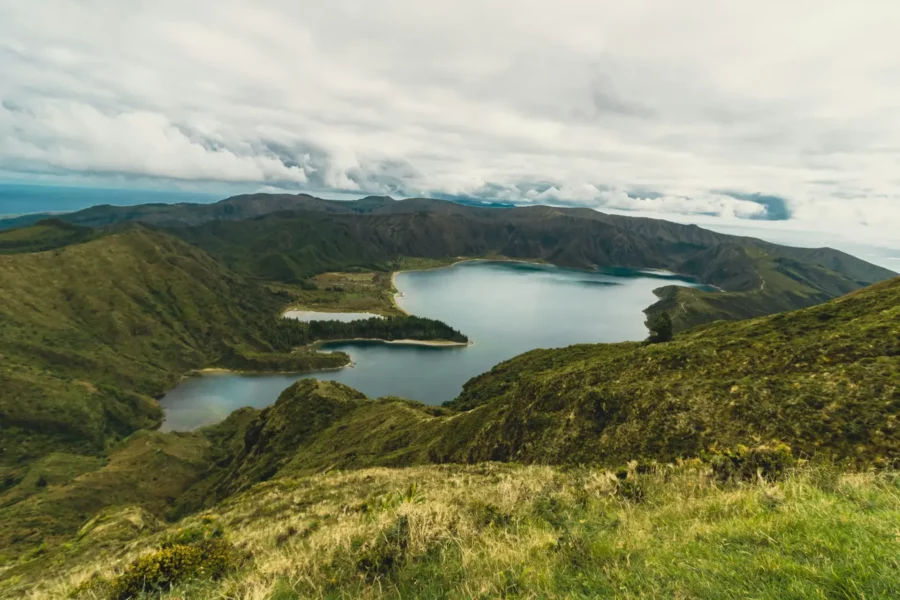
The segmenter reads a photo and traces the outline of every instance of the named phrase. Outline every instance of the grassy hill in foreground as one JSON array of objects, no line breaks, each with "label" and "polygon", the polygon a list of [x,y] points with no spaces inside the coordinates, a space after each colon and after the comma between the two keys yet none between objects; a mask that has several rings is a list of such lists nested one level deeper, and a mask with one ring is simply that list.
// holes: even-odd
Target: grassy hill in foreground
[{"label": "grassy hill in foreground", "polygon": [[[308,598],[694,598],[699,599],[890,598],[900,586],[896,525],[900,515],[900,477],[895,473],[844,474],[829,468],[801,468],[779,481],[722,482],[703,463],[691,463],[616,474],[598,469],[488,464],[473,466],[427,466],[404,469],[372,469],[281,479],[258,486],[210,511],[169,526],[132,506],[109,512],[85,525],[77,538],[53,556],[53,577],[18,570],[19,583],[0,583],[0,594],[25,598],[125,598],[130,590],[158,582],[161,570],[170,576],[161,594],[151,592],[139,598],[187,599],[242,598],[285,600]],[[193,557],[194,562],[178,568],[167,567],[175,557]],[[200,559],[191,548],[216,549]]]}]

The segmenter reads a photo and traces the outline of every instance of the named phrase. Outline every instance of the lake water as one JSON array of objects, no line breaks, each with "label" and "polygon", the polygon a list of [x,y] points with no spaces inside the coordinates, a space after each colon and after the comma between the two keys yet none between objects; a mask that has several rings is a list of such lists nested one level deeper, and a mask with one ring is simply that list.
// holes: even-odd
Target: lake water
[{"label": "lake water", "polygon": [[188,378],[160,401],[168,413],[163,430],[187,430],[222,419],[232,411],[243,406],[264,407],[274,402],[282,391],[299,378],[310,377],[339,381],[374,397],[395,395],[436,405],[456,397],[467,380],[516,355],[537,348],[562,347],[578,343],[616,342],[646,338],[643,309],[657,300],[651,290],[672,283],[687,283],[665,274],[623,270],[590,272],[530,264],[480,261],[461,263],[448,268],[397,274],[396,285],[401,292],[398,303],[411,314],[439,319],[468,335],[473,345],[466,347],[434,347],[363,342],[327,344],[324,349],[348,352],[354,366],[331,372],[302,375],[260,375],[212,374]]}]

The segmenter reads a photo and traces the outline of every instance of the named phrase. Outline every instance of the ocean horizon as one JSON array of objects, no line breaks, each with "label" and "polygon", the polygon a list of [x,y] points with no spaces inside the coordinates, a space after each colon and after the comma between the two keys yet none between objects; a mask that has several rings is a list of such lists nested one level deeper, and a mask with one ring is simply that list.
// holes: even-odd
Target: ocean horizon
[{"label": "ocean horizon", "polygon": [[64,213],[76,211],[102,204],[125,206],[153,203],[175,204],[183,202],[198,203],[211,203],[233,195],[228,193],[199,192],[179,190],[161,190],[67,186],[6,183],[0,183],[0,218],[4,218],[37,213]]}]

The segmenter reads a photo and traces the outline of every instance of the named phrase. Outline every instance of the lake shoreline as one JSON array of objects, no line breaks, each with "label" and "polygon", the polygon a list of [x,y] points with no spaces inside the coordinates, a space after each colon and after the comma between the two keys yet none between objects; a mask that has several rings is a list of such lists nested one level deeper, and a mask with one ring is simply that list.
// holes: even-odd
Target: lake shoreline
[{"label": "lake shoreline", "polygon": [[355,366],[352,360],[348,360],[346,364],[334,367],[324,367],[315,369],[297,370],[241,370],[218,367],[210,367],[190,370],[181,377],[182,381],[194,376],[199,376],[225,374],[258,376],[273,375],[302,375],[326,372],[338,371]]},{"label": "lake shoreline", "polygon": [[348,339],[325,340],[319,340],[307,347],[314,349],[320,348],[324,345],[329,344],[352,343],[357,342],[371,342],[396,345],[409,345],[435,347],[468,347],[474,345],[473,341],[463,342],[458,342],[447,340],[420,340],[408,339],[388,340],[377,338],[346,338]]},{"label": "lake shoreline", "polygon": [[366,315],[365,319],[376,318],[386,318],[386,316],[372,312],[356,310],[335,310],[313,309],[305,307],[290,306],[282,311],[281,318],[294,319],[303,322],[308,322],[316,320],[320,320],[325,321],[330,319],[310,319],[306,320],[290,313],[303,314],[343,314],[341,315],[351,314]]}]

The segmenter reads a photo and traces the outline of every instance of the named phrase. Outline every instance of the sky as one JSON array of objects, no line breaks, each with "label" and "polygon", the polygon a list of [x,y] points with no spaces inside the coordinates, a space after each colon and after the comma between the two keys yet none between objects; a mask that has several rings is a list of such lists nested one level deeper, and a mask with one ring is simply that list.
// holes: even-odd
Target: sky
[{"label": "sky", "polygon": [[220,189],[308,191],[331,197],[380,194],[587,206],[605,211],[644,214],[716,226],[804,232],[900,247],[900,1],[777,0],[605,1],[459,0],[443,3],[402,0],[256,1],[200,0],[0,0],[0,181],[207,190]]}]

